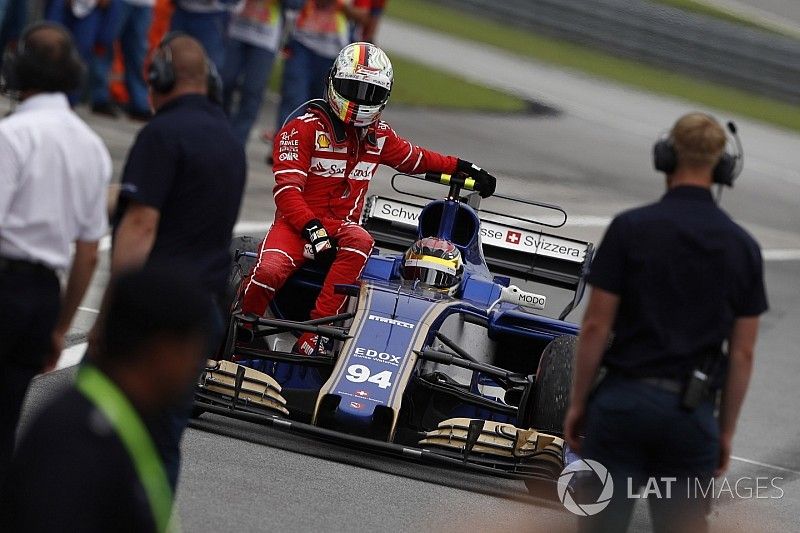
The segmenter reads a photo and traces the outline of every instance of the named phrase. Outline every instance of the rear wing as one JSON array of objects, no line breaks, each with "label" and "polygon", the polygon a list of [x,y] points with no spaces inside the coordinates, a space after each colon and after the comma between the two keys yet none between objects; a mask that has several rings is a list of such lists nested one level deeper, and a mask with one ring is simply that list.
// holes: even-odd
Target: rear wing
[{"label": "rear wing", "polygon": [[[586,276],[594,251],[592,243],[557,236],[538,231],[520,229],[501,223],[481,219],[480,233],[483,252],[487,264],[493,273],[518,277],[531,281],[535,281],[575,292],[573,299],[558,317],[562,320],[580,301],[584,293]],[[422,210],[421,206],[393,199],[373,196],[367,199],[362,219],[362,223],[379,245],[402,251],[409,247],[417,238],[418,219]]]}]

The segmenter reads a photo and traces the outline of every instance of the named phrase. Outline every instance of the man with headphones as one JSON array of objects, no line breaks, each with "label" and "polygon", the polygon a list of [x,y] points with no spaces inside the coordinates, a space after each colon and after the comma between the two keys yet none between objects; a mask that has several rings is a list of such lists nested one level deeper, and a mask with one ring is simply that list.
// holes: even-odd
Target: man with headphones
[{"label": "man with headphones", "polygon": [[[581,331],[575,361],[571,403],[564,425],[567,444],[585,458],[597,461],[609,470],[615,488],[608,508],[581,521],[582,531],[626,531],[639,490],[644,486],[655,531],[706,531],[709,482],[727,470],[736,421],[749,381],[760,314],[767,309],[760,249],[755,240],[715,204],[710,190],[713,184],[731,186],[739,171],[742,153],[736,136],[737,154],[726,153],[726,133],[717,121],[703,113],[689,113],[676,122],[667,138],[657,142],[654,151],[656,169],[666,174],[667,192],[659,202],[622,213],[613,220],[594,258],[588,280],[592,288]],[[584,485],[582,494],[594,504],[599,493]],[[714,415],[719,395],[719,417]]]},{"label": "man with headphones", "polygon": [[[220,105],[213,100],[219,96],[219,84],[216,72],[199,42],[186,34],[174,33],[166,36],[154,54],[147,75],[155,115],[139,133],[128,156],[122,176],[119,202],[116,214],[111,264],[111,276],[144,266],[164,266],[200,280],[211,302],[220,298],[224,293],[231,263],[229,248],[244,189],[247,169],[244,149],[236,138]],[[154,440],[162,453],[171,483],[176,484],[179,467],[179,442],[190,412],[191,390],[186,390],[186,408],[153,421]],[[219,316],[219,331],[221,335],[222,320]]]},{"label": "man with headphones", "polygon": [[[11,456],[15,429],[24,396],[31,379],[45,368],[54,364],[64,345],[64,338],[91,279],[96,264],[98,240],[107,232],[107,190],[112,172],[111,158],[102,140],[71,110],[65,94],[76,90],[83,76],[84,68],[70,35],[62,26],[52,23],[37,23],[23,33],[16,50],[6,55],[0,77],[5,90],[19,97],[21,102],[13,114],[0,121],[0,484]],[[65,290],[62,296],[57,273],[70,270]]]}]

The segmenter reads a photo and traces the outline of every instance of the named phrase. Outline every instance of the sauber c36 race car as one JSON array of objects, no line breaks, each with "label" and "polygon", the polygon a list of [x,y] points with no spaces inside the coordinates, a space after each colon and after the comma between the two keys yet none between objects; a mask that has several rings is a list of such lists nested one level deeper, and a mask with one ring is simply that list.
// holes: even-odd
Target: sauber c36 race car
[{"label": "sauber c36 race car", "polygon": [[[309,314],[326,274],[326,266],[309,262],[295,273],[273,300],[267,318],[239,312],[240,286],[255,264],[260,238],[246,236],[233,239],[234,262],[229,286],[231,307],[226,338],[217,360],[210,360],[200,379],[195,394],[195,416],[208,412],[307,434],[367,450],[525,480],[530,489],[541,486],[541,480],[555,480],[563,468],[565,452],[561,426],[568,400],[577,326],[564,320],[581,299],[593,244],[496,222],[500,218],[558,228],[566,222],[566,212],[556,206],[495,195],[522,208],[546,208],[559,215],[560,223],[549,223],[479,209],[479,194],[461,195],[475,187],[472,181],[444,175],[427,175],[424,179],[449,186],[447,198],[437,200],[397,189],[396,179],[423,179],[396,173],[391,182],[396,192],[430,200],[424,207],[399,200],[372,196],[361,221],[377,243],[357,285],[336,286],[338,292],[350,295],[347,313],[309,321]],[[464,259],[464,275],[453,296],[401,278],[402,252],[417,239],[434,235],[455,244]],[[546,313],[549,298],[510,285],[512,276],[543,288],[568,290],[567,306],[550,318]],[[306,356],[290,353],[298,333],[314,332],[333,341],[332,349]]]}]

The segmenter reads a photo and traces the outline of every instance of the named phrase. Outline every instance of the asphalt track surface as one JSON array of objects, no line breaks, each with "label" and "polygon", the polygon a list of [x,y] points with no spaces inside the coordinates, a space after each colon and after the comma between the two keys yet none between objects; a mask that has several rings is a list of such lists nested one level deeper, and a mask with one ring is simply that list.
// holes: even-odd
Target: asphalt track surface
[{"label": "asphalt track surface", "polygon": [[[184,462],[178,500],[185,531],[319,531],[436,530],[529,531],[571,529],[575,519],[558,504],[528,496],[522,483],[429,467],[337,447],[263,427],[204,415],[184,436]],[[389,22],[381,30],[387,48],[470,77],[479,76],[473,62],[488,59],[481,77],[562,111],[557,116],[464,114],[420,109],[389,108],[385,116],[399,133],[423,145],[475,161],[499,174],[499,191],[563,205],[573,218],[559,234],[598,241],[610,216],[623,209],[658,198],[663,180],[650,169],[650,144],[682,112],[695,108],[688,103],[660,98],[530,62]],[[799,135],[742,119],[740,127],[748,155],[748,167],[735,190],[726,192],[721,203],[759,239],[767,257],[766,273],[771,309],[763,321],[755,372],[736,436],[729,485],[746,476],[734,498],[721,487],[711,522],[718,531],[796,530],[800,505],[800,427],[795,407],[800,401],[796,378],[800,371],[797,348],[800,343],[800,210]],[[267,148],[254,137],[249,144],[250,176],[239,229],[262,229],[274,213],[271,195],[272,175],[262,161]],[[112,151],[117,176],[138,125],[123,119],[116,121],[84,114]],[[93,320],[108,275],[105,257],[69,336],[73,361]],[[24,422],[70,378],[72,370],[66,369],[38,378],[30,393]],[[747,497],[747,488],[777,476],[780,490],[760,490],[761,498]],[[391,194],[385,169],[371,184],[373,194]],[[645,505],[637,505],[633,530],[648,530]],[[271,125],[273,105],[269,105],[260,124]],[[486,207],[505,208],[498,202],[488,201]],[[570,318],[580,320],[580,308]]]}]

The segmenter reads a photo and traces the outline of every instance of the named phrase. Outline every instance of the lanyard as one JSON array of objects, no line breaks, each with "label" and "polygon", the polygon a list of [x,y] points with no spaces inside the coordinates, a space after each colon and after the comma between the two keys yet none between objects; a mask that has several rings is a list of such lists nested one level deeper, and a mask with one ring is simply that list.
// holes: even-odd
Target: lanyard
[{"label": "lanyard", "polygon": [[173,496],[164,467],[151,438],[141,419],[128,400],[115,384],[97,368],[91,365],[84,365],[79,369],[75,384],[78,390],[98,409],[105,415],[123,444],[132,462],[146,494],[155,523],[157,531],[163,533],[168,531],[173,501]]}]

